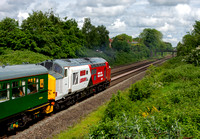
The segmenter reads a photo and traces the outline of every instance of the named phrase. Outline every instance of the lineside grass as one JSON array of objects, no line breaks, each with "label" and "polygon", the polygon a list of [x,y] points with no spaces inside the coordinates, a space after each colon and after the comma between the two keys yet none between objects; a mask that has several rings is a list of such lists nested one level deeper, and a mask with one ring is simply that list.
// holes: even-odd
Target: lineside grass
[{"label": "lineside grass", "polygon": [[[81,119],[78,123],[64,131],[61,131],[61,133],[53,137],[55,139],[78,139],[82,138],[87,139],[89,138],[89,134],[90,130],[93,126],[98,125],[98,124],[103,117],[107,108],[107,106],[109,102],[106,103],[98,108],[98,109],[91,113],[86,116],[85,118]],[[128,95],[128,88],[127,91],[126,89],[122,95],[124,96]]]},{"label": "lineside grass", "polygon": [[91,113],[86,117],[81,120],[78,124],[76,124],[68,129],[53,137],[55,139],[73,139],[78,138],[76,139],[84,138],[88,138],[88,135],[91,125],[96,125],[100,121],[104,114],[104,112],[106,108],[107,104],[103,104],[105,105],[100,106],[97,110]]}]

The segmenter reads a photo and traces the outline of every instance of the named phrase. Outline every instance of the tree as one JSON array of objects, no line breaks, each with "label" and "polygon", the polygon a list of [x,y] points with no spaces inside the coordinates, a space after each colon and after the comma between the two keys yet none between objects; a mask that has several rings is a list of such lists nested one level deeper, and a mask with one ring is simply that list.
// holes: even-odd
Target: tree
[{"label": "tree", "polygon": [[73,19],[67,20],[67,18],[65,18],[65,20],[62,25],[62,29],[64,36],[64,40],[63,38],[61,46],[63,50],[68,53],[68,57],[76,57],[76,54],[85,43],[85,39],[83,34],[81,30],[78,27],[78,26],[77,22]]},{"label": "tree", "polygon": [[98,41],[99,37],[98,39],[97,32],[95,30],[95,26],[92,25],[91,22],[90,18],[85,18],[84,21],[83,28],[82,26],[82,31],[85,36],[86,42],[86,47],[91,48],[89,49],[93,48],[93,47],[98,45]]},{"label": "tree", "polygon": [[195,25],[194,23],[193,28],[194,28],[192,32],[195,34],[193,35],[200,35],[200,21],[195,21]]},{"label": "tree", "polygon": [[82,46],[84,41],[83,40],[83,35],[81,31],[79,30],[77,22],[73,19],[67,20],[67,16],[64,20],[62,20],[56,15],[52,12],[53,11],[43,13],[42,11],[35,11],[31,14],[29,14],[29,17],[25,20],[23,21],[21,26],[23,31],[29,36],[36,42],[36,46],[33,48],[28,48],[31,50],[37,52],[56,58],[76,57],[76,51],[78,51]]},{"label": "tree", "polygon": [[5,31],[10,32],[18,28],[18,21],[17,21],[14,19],[12,19],[7,17],[1,21],[0,24],[0,29],[1,31]]},{"label": "tree", "polygon": [[132,37],[127,35],[128,34],[122,34],[118,35],[113,38],[112,47],[114,49],[118,51],[120,51],[129,52],[131,47],[131,43],[130,45],[129,42],[132,42]]},{"label": "tree", "polygon": [[100,49],[105,49],[109,44],[109,32],[110,31],[106,30],[106,27],[102,25],[100,26],[99,26],[95,29],[97,29],[97,31],[99,38],[99,43]]},{"label": "tree", "polygon": [[118,35],[114,38],[117,38],[119,40],[128,42],[132,42],[133,41],[132,37],[127,35],[128,34],[121,34],[119,35]]},{"label": "tree", "polygon": [[140,37],[144,44],[150,49],[154,50],[161,47],[162,46],[161,44],[163,35],[162,34],[162,33],[155,29],[151,29],[147,28],[149,29],[144,29],[142,33],[141,33],[139,37]]},{"label": "tree", "polygon": [[114,38],[116,39],[113,39],[112,46],[112,48],[118,51],[130,52],[130,44],[126,41],[122,40],[118,40],[118,38]]},{"label": "tree", "polygon": [[108,46],[109,42],[109,31],[107,31],[105,26],[101,25],[101,26],[96,27],[91,24],[91,22],[90,18],[85,18],[84,23],[82,29],[83,34],[85,35],[86,43],[86,47],[90,48],[90,49],[94,48],[98,48],[103,49],[107,46]]},{"label": "tree", "polygon": [[172,44],[168,42],[164,42],[165,44],[165,49],[168,50],[173,50]]},{"label": "tree", "polygon": [[5,48],[3,49],[9,48],[15,50],[22,50],[26,49],[31,46],[34,46],[35,44],[35,42],[30,39],[24,32],[19,29],[18,23],[19,22],[14,19],[8,18],[8,17],[4,19],[0,22],[0,45],[1,49]]},{"label": "tree", "polygon": [[24,19],[21,26],[23,31],[29,36],[36,42],[37,46],[33,48],[29,48],[30,50],[42,53],[49,56],[55,56],[57,52],[58,49],[59,51],[59,44],[55,44],[58,43],[53,41],[56,40],[56,36],[61,33],[60,32],[59,28],[55,28],[53,22],[49,19],[52,19],[52,14],[54,13],[47,13],[49,12],[44,13],[41,11],[37,12],[33,11],[33,13],[28,15],[30,16],[25,20]]},{"label": "tree", "polygon": [[189,31],[182,39],[182,43],[179,42],[177,46],[178,55],[189,55],[187,54],[191,53],[191,51],[200,45],[200,21],[195,21],[195,24],[193,26],[194,29],[193,29],[190,34]]}]

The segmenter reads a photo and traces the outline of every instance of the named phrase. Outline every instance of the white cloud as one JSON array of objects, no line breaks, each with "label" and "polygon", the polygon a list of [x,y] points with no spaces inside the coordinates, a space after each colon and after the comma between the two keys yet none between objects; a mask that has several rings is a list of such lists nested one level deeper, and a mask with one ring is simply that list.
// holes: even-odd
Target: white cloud
[{"label": "white cloud", "polygon": [[142,5],[140,6],[148,5],[149,4],[148,0],[137,0],[136,3],[133,4],[138,6]]},{"label": "white cloud", "polygon": [[151,17],[147,17],[145,18],[141,18],[140,21],[143,25],[144,26],[150,27],[157,26],[159,23],[159,19],[157,18]]},{"label": "white cloud", "polygon": [[191,7],[187,4],[178,4],[175,8],[177,13],[179,14],[177,15],[184,16],[189,16],[191,12]]},{"label": "white cloud", "polygon": [[96,1],[92,0],[80,0],[82,1],[78,1],[77,4],[79,6],[86,6],[95,7],[99,6],[106,7],[110,7],[120,5],[127,5],[135,2],[135,0],[114,0],[116,1],[108,0],[94,0]]},{"label": "white cloud", "polygon": [[119,6],[105,7],[100,7],[102,6],[96,7],[92,7],[88,6],[84,7],[80,7],[79,10],[75,11],[74,14],[75,16],[80,17],[84,16],[91,17],[103,17],[101,16],[106,17],[117,16],[123,14],[124,11],[126,7],[122,5],[117,5]]},{"label": "white cloud", "polygon": [[121,19],[116,19],[116,20],[112,25],[111,23],[111,28],[114,29],[120,29],[124,30],[126,27],[126,26],[125,22],[120,20]]},{"label": "white cloud", "polygon": [[139,36],[141,34],[134,34],[133,33],[132,38],[135,38]]},{"label": "white cloud", "polygon": [[20,12],[22,11],[19,12],[17,17],[18,17],[19,22],[20,26],[23,20],[28,18],[29,16],[30,15],[26,12]]},{"label": "white cloud", "polygon": [[0,11],[3,12],[7,12],[7,11],[11,10],[12,6],[8,4],[7,0],[1,0],[0,3]]},{"label": "white cloud", "polygon": [[51,9],[55,11],[57,7],[58,3],[56,1],[50,0],[45,0],[41,1],[37,1],[36,3],[32,3],[29,8],[35,11],[38,11],[36,10],[41,11],[39,10],[43,11],[47,11]]},{"label": "white cloud", "polygon": [[172,38],[172,35],[167,35],[168,38]]},{"label": "white cloud", "polygon": [[175,27],[174,26],[167,23],[165,23],[165,25],[161,27],[158,27],[158,30],[162,32],[173,31],[175,30]]},{"label": "white cloud", "polygon": [[21,12],[21,10],[18,14],[18,18],[22,18],[25,19],[29,17],[29,14],[26,12]]},{"label": "white cloud", "polygon": [[199,21],[200,19],[200,8],[196,9],[193,13],[193,15],[195,18],[196,16]]},{"label": "white cloud", "polygon": [[179,42],[177,38],[164,38],[163,41],[168,42],[170,42],[174,44],[174,43],[178,43]]},{"label": "white cloud", "polygon": [[172,6],[176,5],[180,3],[188,3],[191,1],[189,0],[148,0],[151,4],[156,5],[168,6]]}]

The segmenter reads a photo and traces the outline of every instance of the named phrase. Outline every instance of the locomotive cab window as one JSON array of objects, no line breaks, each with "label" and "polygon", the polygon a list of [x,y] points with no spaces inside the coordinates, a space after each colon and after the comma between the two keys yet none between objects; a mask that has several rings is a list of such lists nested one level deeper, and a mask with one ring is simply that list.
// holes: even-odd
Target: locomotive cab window
[{"label": "locomotive cab window", "polygon": [[61,74],[62,74],[62,66],[61,68],[58,64],[54,64],[53,70],[58,73]]},{"label": "locomotive cab window", "polygon": [[0,83],[0,103],[5,101],[9,100],[10,91],[9,90],[10,87],[9,83]]}]

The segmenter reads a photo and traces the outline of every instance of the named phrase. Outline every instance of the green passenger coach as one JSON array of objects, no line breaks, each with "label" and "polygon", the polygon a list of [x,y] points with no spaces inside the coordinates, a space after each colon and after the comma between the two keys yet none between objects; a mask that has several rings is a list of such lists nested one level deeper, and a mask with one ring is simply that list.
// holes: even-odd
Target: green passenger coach
[{"label": "green passenger coach", "polygon": [[30,64],[26,64],[22,65],[4,66],[0,67],[0,124],[5,122],[6,121],[7,126],[12,129],[14,125],[19,127],[18,123],[22,122],[22,123],[27,121],[22,121],[23,116],[25,116],[27,120],[28,118],[33,118],[31,117],[27,113],[31,113],[32,109],[34,111],[35,108],[39,107],[48,103],[48,72],[46,68],[40,65]]}]

